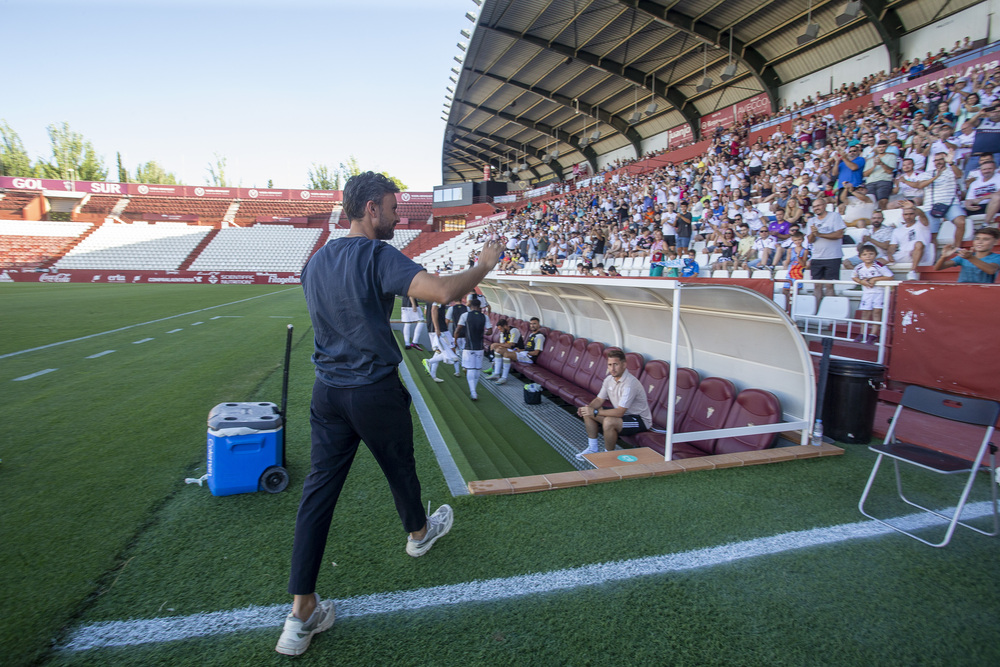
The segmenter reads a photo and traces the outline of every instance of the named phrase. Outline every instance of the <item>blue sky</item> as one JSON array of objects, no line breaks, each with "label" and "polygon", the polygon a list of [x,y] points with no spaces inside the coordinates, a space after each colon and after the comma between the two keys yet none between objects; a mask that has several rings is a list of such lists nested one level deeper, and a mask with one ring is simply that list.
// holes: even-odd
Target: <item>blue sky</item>
[{"label": "blue sky", "polygon": [[46,125],[65,121],[91,141],[113,175],[119,150],[127,169],[153,159],[191,185],[205,184],[215,154],[227,158],[226,177],[234,185],[263,188],[271,178],[275,187],[302,188],[313,162],[334,167],[354,154],[363,168],[388,171],[414,190],[428,190],[441,183],[442,105],[458,41],[466,41],[458,31],[472,27],[464,13],[479,13],[472,0],[130,0],[0,0],[5,61],[0,116],[19,134],[32,158],[50,155]]}]

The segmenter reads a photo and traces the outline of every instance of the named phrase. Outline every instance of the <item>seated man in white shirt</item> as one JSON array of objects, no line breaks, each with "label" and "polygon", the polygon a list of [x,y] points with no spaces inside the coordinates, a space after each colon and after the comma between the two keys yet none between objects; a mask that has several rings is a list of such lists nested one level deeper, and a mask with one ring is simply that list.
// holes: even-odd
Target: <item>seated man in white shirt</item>
[{"label": "seated man in white shirt", "polygon": [[[1000,173],[996,173],[996,165],[992,160],[991,156],[983,156],[980,160],[977,177],[969,186],[963,206],[969,215],[977,215],[985,212],[986,218],[986,223],[989,224],[1000,209]],[[963,239],[955,237],[954,246],[960,246]]]},{"label": "seated man in white shirt", "polygon": [[[582,460],[586,454],[597,453],[599,448],[598,434],[603,432],[606,451],[615,450],[619,435],[634,435],[648,430],[653,423],[645,391],[637,378],[628,372],[624,352],[618,349],[613,349],[607,352],[608,374],[597,397],[587,405],[578,409],[578,415],[584,419],[588,438],[588,446],[576,456]],[[610,410],[603,407],[606,400],[610,400],[613,406]]]},{"label": "seated man in white shirt", "polygon": [[912,203],[903,208],[903,219],[904,225],[894,229],[887,253],[891,262],[896,263],[911,263],[912,267],[907,276],[907,280],[915,280],[919,279],[918,267],[922,266],[930,268],[934,265],[934,249],[929,226],[918,219],[918,215],[922,218],[926,215]]}]

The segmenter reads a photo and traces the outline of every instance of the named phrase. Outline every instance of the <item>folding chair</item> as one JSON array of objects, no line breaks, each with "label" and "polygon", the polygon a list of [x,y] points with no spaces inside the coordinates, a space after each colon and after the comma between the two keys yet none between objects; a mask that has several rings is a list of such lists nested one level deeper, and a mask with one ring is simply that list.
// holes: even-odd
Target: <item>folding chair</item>
[{"label": "folding chair", "polygon": [[[996,463],[996,446],[990,442],[1000,411],[1000,402],[957,396],[917,386],[908,386],[904,392],[902,399],[895,412],[883,444],[868,447],[878,455],[859,503],[859,509],[863,515],[930,546],[943,547],[949,542],[957,524],[988,536],[996,536],[1000,530],[997,501],[997,487],[992,478]],[[948,521],[948,526],[942,542],[933,543],[866,512],[864,506],[884,456],[894,460],[898,496],[908,504]],[[983,437],[974,457],[959,456],[923,446],[899,441],[895,436],[901,421],[905,423],[912,414],[903,410],[915,411],[963,424],[967,424],[984,429]],[[910,501],[903,493],[899,466],[901,461],[935,473],[948,475],[968,473],[968,478],[952,517]],[[982,470],[987,471],[992,494],[993,514],[993,532],[987,532],[959,520],[977,473]],[[989,448],[989,468],[982,463]],[[958,447],[951,447],[950,451],[961,454]]]}]

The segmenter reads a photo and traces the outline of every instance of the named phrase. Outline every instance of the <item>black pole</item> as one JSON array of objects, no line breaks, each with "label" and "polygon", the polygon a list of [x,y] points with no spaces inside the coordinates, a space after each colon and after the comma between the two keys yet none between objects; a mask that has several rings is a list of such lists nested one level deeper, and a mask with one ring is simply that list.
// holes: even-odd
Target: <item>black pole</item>
[{"label": "black pole", "polygon": [[820,421],[823,417],[823,410],[828,376],[829,364],[833,343],[833,337],[824,337],[822,340],[822,354],[820,363],[817,394],[816,401],[816,412],[815,419]]},{"label": "black pole", "polygon": [[[284,364],[280,413],[283,420],[284,438],[284,442],[286,446],[288,441],[287,418],[286,410],[287,406],[289,371],[289,366],[293,332],[293,325],[288,323],[284,360]],[[282,448],[282,467],[286,467],[285,445]]]}]

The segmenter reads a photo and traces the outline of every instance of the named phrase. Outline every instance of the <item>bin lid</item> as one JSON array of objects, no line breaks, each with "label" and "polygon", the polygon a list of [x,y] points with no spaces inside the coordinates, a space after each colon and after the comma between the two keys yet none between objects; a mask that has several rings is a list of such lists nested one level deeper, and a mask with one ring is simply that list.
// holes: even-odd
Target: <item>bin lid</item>
[{"label": "bin lid", "polygon": [[208,428],[215,430],[237,428],[250,428],[258,430],[272,430],[279,427],[284,423],[276,404],[268,402],[229,402],[216,405],[210,412],[208,418]]},{"label": "bin lid", "polygon": [[853,360],[831,358],[829,361],[829,372],[832,374],[847,377],[872,378],[882,378],[886,370],[886,366],[868,362]]}]

